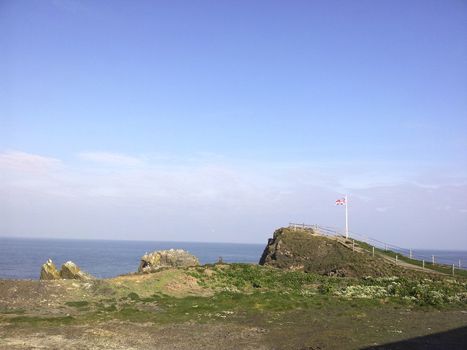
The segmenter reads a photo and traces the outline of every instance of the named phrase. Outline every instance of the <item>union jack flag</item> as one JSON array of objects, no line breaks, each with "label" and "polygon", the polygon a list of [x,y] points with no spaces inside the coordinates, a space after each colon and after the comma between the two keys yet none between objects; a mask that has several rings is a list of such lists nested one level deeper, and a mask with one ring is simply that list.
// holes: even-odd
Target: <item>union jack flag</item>
[{"label": "union jack flag", "polygon": [[346,203],[346,202],[345,198],[340,198],[342,199],[337,199],[336,201],[336,205],[345,205]]}]

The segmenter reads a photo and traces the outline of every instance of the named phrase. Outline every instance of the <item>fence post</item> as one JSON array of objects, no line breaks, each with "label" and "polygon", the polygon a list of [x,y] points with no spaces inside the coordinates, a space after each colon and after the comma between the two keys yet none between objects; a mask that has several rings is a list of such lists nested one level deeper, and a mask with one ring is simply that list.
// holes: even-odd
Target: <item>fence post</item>
[{"label": "fence post", "polygon": [[452,276],[454,276],[455,265],[453,263],[452,266]]},{"label": "fence post", "polygon": [[395,260],[396,265],[398,262],[398,256],[396,253]]},{"label": "fence post", "polygon": [[459,270],[461,267],[461,261],[459,258],[458,265]]},{"label": "fence post", "polygon": [[410,259],[412,259],[412,249],[410,249],[409,256]]},{"label": "fence post", "polygon": [[425,267],[425,260],[422,260],[422,268],[424,271]]},{"label": "fence post", "polygon": [[435,263],[435,257],[436,256],[432,255],[432,264],[434,267]]},{"label": "fence post", "polygon": [[375,248],[373,245],[372,250],[372,255],[374,258],[375,252]]}]

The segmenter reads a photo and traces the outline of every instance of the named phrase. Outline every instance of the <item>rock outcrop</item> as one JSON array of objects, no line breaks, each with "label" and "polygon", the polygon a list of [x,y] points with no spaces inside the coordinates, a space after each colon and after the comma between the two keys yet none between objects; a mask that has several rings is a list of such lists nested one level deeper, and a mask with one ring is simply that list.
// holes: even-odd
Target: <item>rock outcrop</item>
[{"label": "rock outcrop", "polygon": [[266,265],[291,270],[297,270],[331,276],[347,276],[358,277],[371,275],[375,276],[394,275],[393,268],[379,259],[373,258],[367,254],[360,253],[347,247],[335,238],[321,235],[311,230],[284,228],[280,228],[274,232],[273,238],[269,239],[268,243],[263,253],[259,262],[260,265]]},{"label": "rock outcrop", "polygon": [[48,258],[47,262],[42,265],[40,275],[40,280],[55,280],[60,279],[60,274],[55,265],[50,258],[49,260]]},{"label": "rock outcrop", "polygon": [[66,279],[89,280],[95,278],[87,273],[81,271],[77,265],[71,261],[69,261],[63,264],[60,271],[58,271],[55,265],[50,258],[41,268],[40,280],[53,280]]},{"label": "rock outcrop", "polygon": [[85,272],[81,271],[77,265],[71,261],[68,261],[62,265],[60,273],[60,277],[63,279],[71,279],[84,280],[88,280],[93,279],[93,277]]},{"label": "rock outcrop", "polygon": [[142,256],[140,264],[137,272],[144,272],[146,273],[153,272],[165,267],[184,267],[195,266],[199,265],[198,259],[193,255],[181,249],[172,249],[166,250],[156,251]]}]

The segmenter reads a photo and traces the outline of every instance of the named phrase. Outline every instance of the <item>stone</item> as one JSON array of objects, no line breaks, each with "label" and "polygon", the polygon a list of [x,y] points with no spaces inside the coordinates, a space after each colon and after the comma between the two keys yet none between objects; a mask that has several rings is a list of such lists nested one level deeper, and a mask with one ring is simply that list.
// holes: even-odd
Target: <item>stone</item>
[{"label": "stone", "polygon": [[68,279],[85,280],[89,280],[93,279],[93,277],[85,272],[81,271],[77,265],[71,261],[68,261],[62,265],[60,273],[60,277],[63,279]]},{"label": "stone", "polygon": [[137,272],[146,272],[144,273],[154,272],[162,268],[169,267],[187,267],[200,265],[198,259],[193,255],[184,250],[180,249],[172,249],[166,250],[156,251],[148,254],[148,253],[141,257],[141,261]]},{"label": "stone", "polygon": [[60,279],[60,275],[55,265],[50,258],[49,260],[48,258],[47,262],[42,265],[40,275],[40,280],[56,280]]}]

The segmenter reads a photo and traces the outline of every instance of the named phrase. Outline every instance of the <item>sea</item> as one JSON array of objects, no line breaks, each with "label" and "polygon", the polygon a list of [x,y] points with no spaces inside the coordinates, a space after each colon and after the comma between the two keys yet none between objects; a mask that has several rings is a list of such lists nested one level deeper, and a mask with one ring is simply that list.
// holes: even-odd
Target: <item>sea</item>
[{"label": "sea", "polygon": [[207,243],[193,242],[175,242],[99,240],[50,239],[40,238],[0,238],[0,279],[39,279],[41,265],[50,258],[59,269],[62,264],[70,260],[77,264],[82,270],[100,278],[114,277],[123,274],[136,272],[140,262],[140,258],[147,252],[169,249],[183,249],[196,256],[202,264],[217,262],[220,258],[225,262],[258,263],[265,246],[264,244]]},{"label": "sea", "polygon": [[[167,249],[183,249],[198,257],[201,264],[214,263],[221,258],[224,262],[233,263],[258,263],[266,244],[211,243],[191,242],[176,242],[101,240],[49,239],[41,238],[10,238],[0,237],[0,279],[39,279],[41,265],[51,258],[58,268],[65,262],[70,260],[74,262],[83,270],[99,278],[107,278],[137,271],[141,256],[148,252]],[[436,262],[450,265],[455,264],[456,268],[460,260],[462,269],[467,267],[467,251],[461,250],[423,250],[413,250],[414,256],[430,261],[434,254]]]}]

